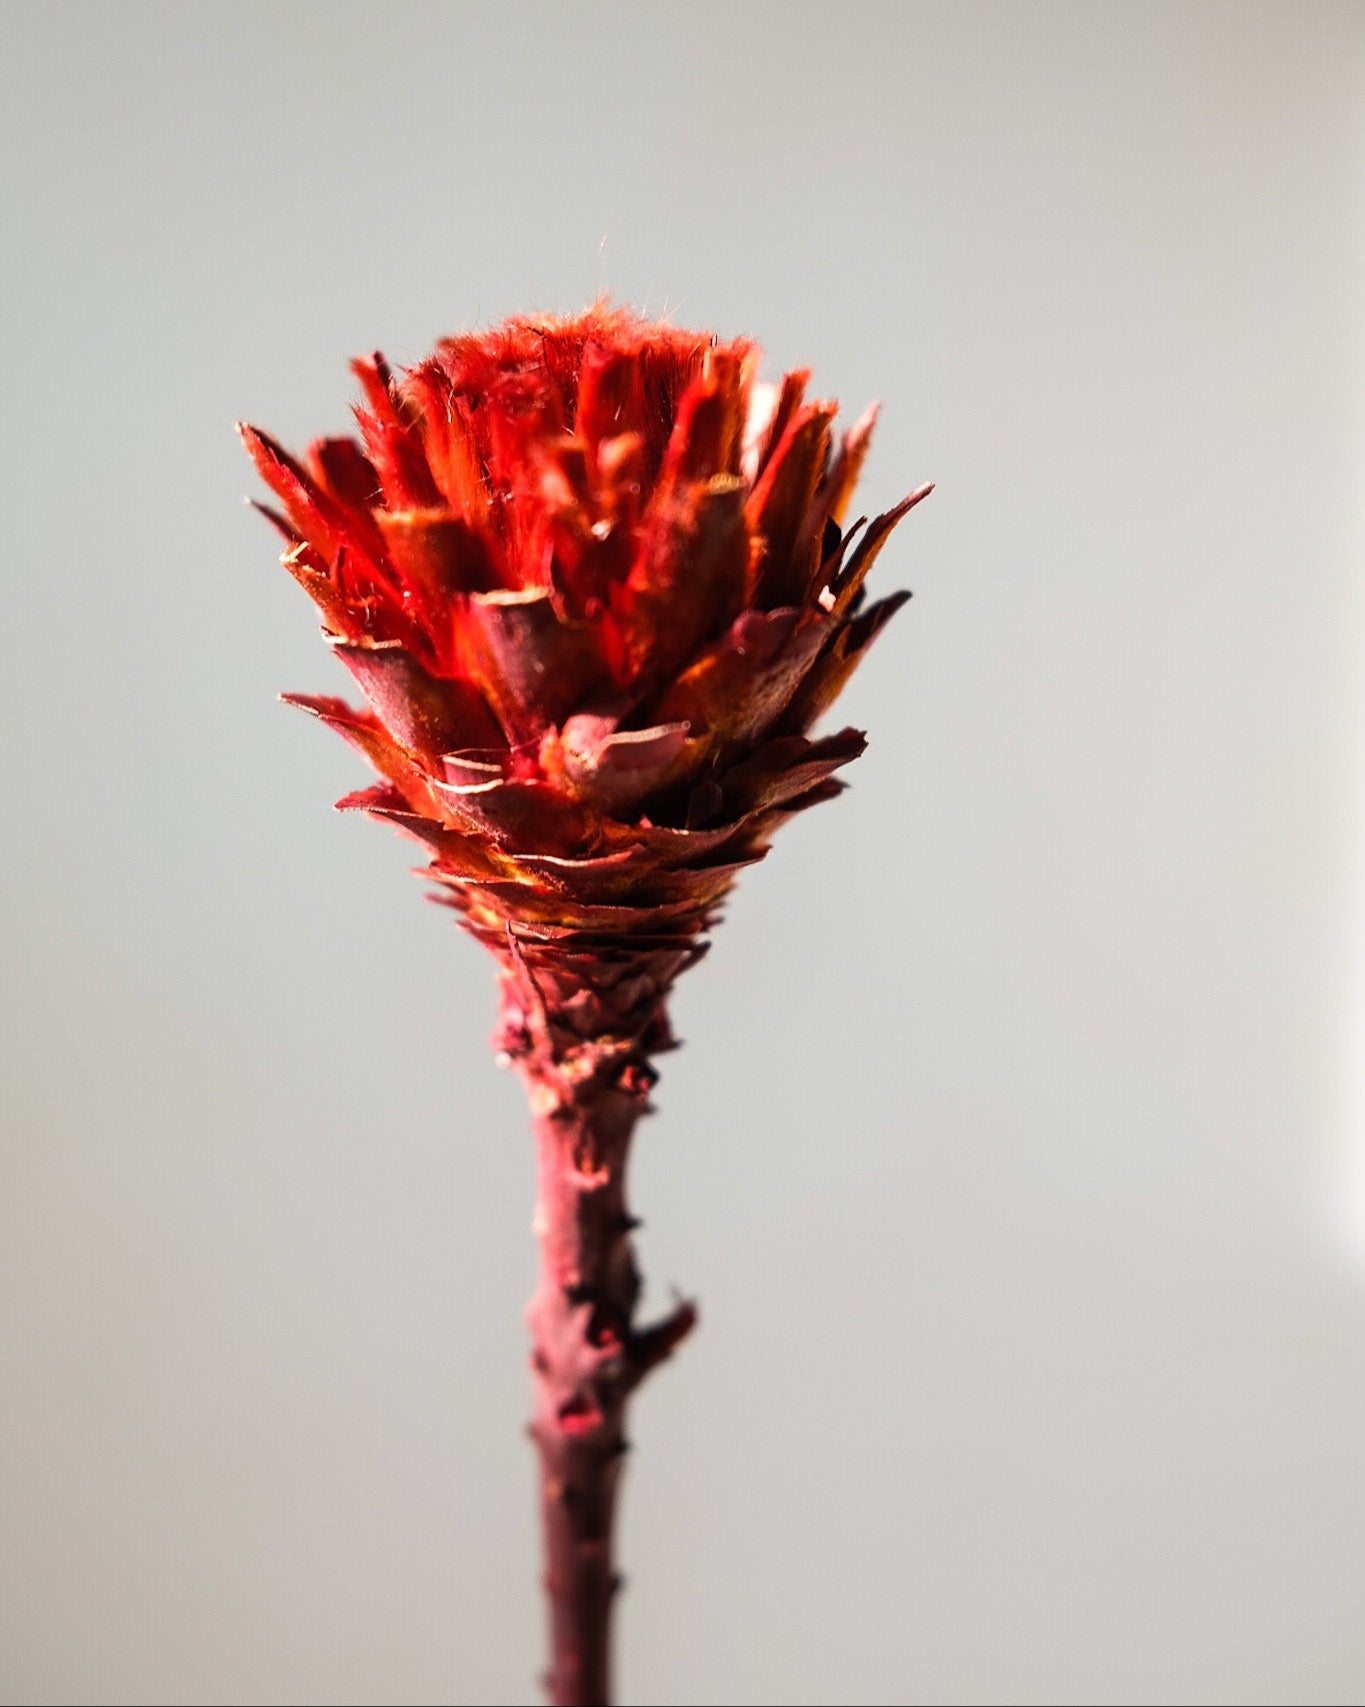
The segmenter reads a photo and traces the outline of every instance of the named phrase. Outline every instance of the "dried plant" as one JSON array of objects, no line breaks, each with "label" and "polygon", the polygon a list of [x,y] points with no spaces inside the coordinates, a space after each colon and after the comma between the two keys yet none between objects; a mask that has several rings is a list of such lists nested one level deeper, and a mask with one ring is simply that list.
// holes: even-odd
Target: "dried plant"
[{"label": "dried plant", "polygon": [[364,710],[332,697],[286,696],[356,745],[381,779],[337,804],[388,821],[425,845],[437,896],[496,957],[502,998],[497,1047],[526,1077],[539,1156],[540,1283],[529,1310],[551,1631],[547,1693],[558,1704],[608,1701],[613,1513],[629,1394],[694,1325],[692,1304],[641,1328],[624,1181],[631,1134],[657,1076],[651,1059],[671,1044],[665,1001],[677,975],[696,961],[738,871],[762,858],[781,823],[842,789],[834,773],[865,748],[854,728],[813,739],[809,733],[907,592],[864,604],[864,580],[893,528],[929,487],[869,523],[843,524],[873,426],[873,410],[837,439],[834,403],[805,400],[806,372],[760,384],[754,345],[673,329],[600,305],[573,319],[515,319],[487,333],[444,340],[430,359],[398,376],[378,356],[353,364],[365,398],[356,411],[360,438],[320,438],[300,462],[250,426],[242,436],[281,509],[266,509],[288,543],[282,561],[319,607],[327,642],[361,687]]}]

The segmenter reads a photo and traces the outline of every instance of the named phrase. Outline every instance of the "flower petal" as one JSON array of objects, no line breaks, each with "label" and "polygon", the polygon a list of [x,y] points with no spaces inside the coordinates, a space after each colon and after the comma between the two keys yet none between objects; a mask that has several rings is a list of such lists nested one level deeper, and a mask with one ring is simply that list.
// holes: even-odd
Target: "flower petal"
[{"label": "flower petal", "polygon": [[434,783],[432,789],[444,808],[443,816],[457,827],[486,835],[497,843],[519,852],[572,854],[581,850],[590,839],[593,821],[587,811],[551,785],[539,780],[505,779],[470,785]]},{"label": "flower petal", "polygon": [[706,649],[663,695],[656,710],[660,721],[688,721],[696,733],[709,732],[719,743],[747,745],[778,721],[824,643],[831,627],[826,617],[789,608],[769,612],[745,611],[722,638]]},{"label": "flower petal", "polygon": [[912,492],[891,510],[875,518],[867,529],[847,565],[839,568],[828,588],[834,602],[830,607],[836,617],[841,617],[851,609],[858,592],[889,537],[904,516],[934,490],[933,484],[929,483]]},{"label": "flower petal", "polygon": [[749,813],[787,804],[826,780],[833,772],[859,757],[866,750],[866,736],[857,729],[847,728],[813,743],[801,737],[785,736],[765,744],[748,759],[727,774],[724,789],[727,809]]},{"label": "flower petal", "polygon": [[742,609],[750,556],[745,516],[745,488],[738,476],[722,475],[703,483],[688,483],[672,490],[648,521],[640,550],[618,602],[629,667],[636,691],[644,694],[660,685],[686,662],[698,645],[722,631]]},{"label": "flower petal", "polygon": [[689,725],[681,721],[645,729],[603,732],[601,719],[581,716],[568,719],[561,734],[565,775],[577,794],[602,812],[620,818],[652,794],[668,788],[686,774],[700,754],[702,742],[689,740]]},{"label": "flower petal", "polygon": [[410,408],[401,396],[384,357],[378,353],[351,363],[353,371],[364,389],[369,408],[355,411],[370,462],[377,472],[388,507],[399,509],[435,507],[442,499],[428,465],[420,435],[415,426],[420,412]]},{"label": "flower petal", "polygon": [[874,639],[889,620],[911,597],[909,590],[901,590],[875,603],[842,628],[828,650],[816,663],[787,708],[781,724],[784,730],[802,732],[809,728],[839,695]]},{"label": "flower petal", "polygon": [[413,810],[420,812],[429,811],[432,800],[431,778],[405,749],[395,743],[372,712],[358,709],[338,697],[295,694],[281,694],[282,702],[303,710],[336,731],[363,755],[378,773],[394,785]]},{"label": "flower petal", "polygon": [[818,501],[823,513],[841,526],[870,446],[871,437],[879,414],[879,405],[874,402],[843,436],[819,495]]},{"label": "flower petal", "polygon": [[428,761],[435,761],[442,753],[462,748],[489,746],[498,742],[499,730],[477,686],[467,681],[434,677],[398,642],[333,642],[333,650],[357,681],[383,725],[396,741]]},{"label": "flower petal", "polygon": [[503,584],[486,536],[472,524],[444,509],[380,511],[376,517],[388,557],[404,582],[424,600],[438,622],[440,605],[453,593],[491,590]]},{"label": "flower petal", "polygon": [[606,674],[600,631],[589,623],[560,621],[549,589],[538,587],[514,591],[494,591],[469,597],[461,634],[462,664],[480,685],[509,739],[513,744],[535,741],[548,726],[560,723]]},{"label": "flower petal", "polygon": [[813,403],[802,408],[792,420],[747,502],[746,517],[751,532],[762,539],[765,547],[750,603],[763,610],[801,603],[817,568],[817,541],[806,537],[805,525],[828,459],[831,423],[836,412],[833,404]]}]

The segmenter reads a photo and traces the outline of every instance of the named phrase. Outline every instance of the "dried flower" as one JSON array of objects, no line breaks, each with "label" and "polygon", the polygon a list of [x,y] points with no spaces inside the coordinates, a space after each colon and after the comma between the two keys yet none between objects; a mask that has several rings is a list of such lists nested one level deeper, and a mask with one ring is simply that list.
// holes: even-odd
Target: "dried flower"
[{"label": "dried flower", "polygon": [[285,696],[346,736],[382,779],[337,803],[394,823],[430,850],[429,878],[500,962],[503,1005],[499,1046],[527,1075],[539,1142],[543,1281],[531,1308],[553,1636],[549,1689],[557,1703],[606,1700],[611,1514],[627,1393],[692,1325],[690,1304],[653,1329],[639,1330],[623,1176],[629,1135],[655,1077],[649,1058],[670,1043],[664,1001],[741,869],[763,857],[779,824],[842,788],[834,773],[864,749],[856,729],[813,740],[808,733],[907,592],[864,605],[863,582],[892,529],[928,486],[868,525],[842,526],[874,422],[872,410],[836,442],[833,403],[805,400],[806,372],[761,385],[754,346],[654,324],[600,305],[573,319],[515,319],[487,333],[444,340],[430,359],[400,377],[378,356],[357,363],[360,439],[320,438],[301,462],[249,426],[242,436],[282,509],[268,512],[289,543],[282,561],[318,605],[329,644],[360,686],[366,710],[331,697]]}]

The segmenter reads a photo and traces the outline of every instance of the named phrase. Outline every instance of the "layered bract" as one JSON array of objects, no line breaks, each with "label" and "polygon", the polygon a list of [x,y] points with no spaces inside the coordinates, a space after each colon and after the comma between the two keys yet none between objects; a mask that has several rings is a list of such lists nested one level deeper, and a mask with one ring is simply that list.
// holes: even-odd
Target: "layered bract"
[{"label": "layered bract", "polygon": [[359,747],[382,780],[338,803],[394,823],[430,849],[429,876],[472,931],[504,955],[508,936],[600,957],[630,945],[645,959],[694,943],[742,867],[761,857],[780,822],[841,788],[833,773],[864,749],[856,729],[812,739],[808,733],[906,592],[865,605],[863,583],[889,533],[927,487],[866,525],[843,526],[875,412],[836,439],[834,403],[806,400],[806,372],[761,385],[754,345],[675,329],[600,306],[570,320],[515,319],[485,334],[446,339],[423,364],[398,375],[378,355],[353,364],[365,398],[355,411],[360,438],[320,438],[298,461],[262,432],[243,427],[246,444],[281,507],[268,512],[289,541],[282,561],[319,607],[327,640],[368,701],[362,710],[333,697],[287,696]]}]

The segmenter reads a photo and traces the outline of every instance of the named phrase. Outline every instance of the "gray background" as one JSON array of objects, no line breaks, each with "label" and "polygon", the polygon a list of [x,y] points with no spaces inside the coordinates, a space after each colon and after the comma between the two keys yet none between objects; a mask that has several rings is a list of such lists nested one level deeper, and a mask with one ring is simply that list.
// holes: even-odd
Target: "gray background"
[{"label": "gray background", "polygon": [[342,686],[263,526],[238,501],[254,485],[229,424],[245,414],[295,444],[346,424],[352,353],[416,360],[438,334],[526,308],[573,310],[597,292],[765,342],[773,369],[805,362],[850,414],[885,400],[865,502],[938,480],[878,572],[917,591],[846,699],[873,742],[847,798],[799,823],[741,887],[711,958],[677,993],[680,1032],[635,1169],[654,1301],[676,1283],[700,1295],[704,1330],[639,1403],[625,1512],[621,1693],[635,1703],[1359,1699],[1365,1691],[1365,1099],[1351,1069],[1361,1010],[1361,331],[1365,10],[1349,6],[687,6],[8,6],[3,15],[5,826],[0,1371],[0,1676],[6,1701],[527,1701],[541,1645],[521,1314],[533,1270],[531,1165],[519,1085],[492,1070],[490,966],[419,899],[409,846],[328,806],[366,778],[352,754],[272,696]]}]

